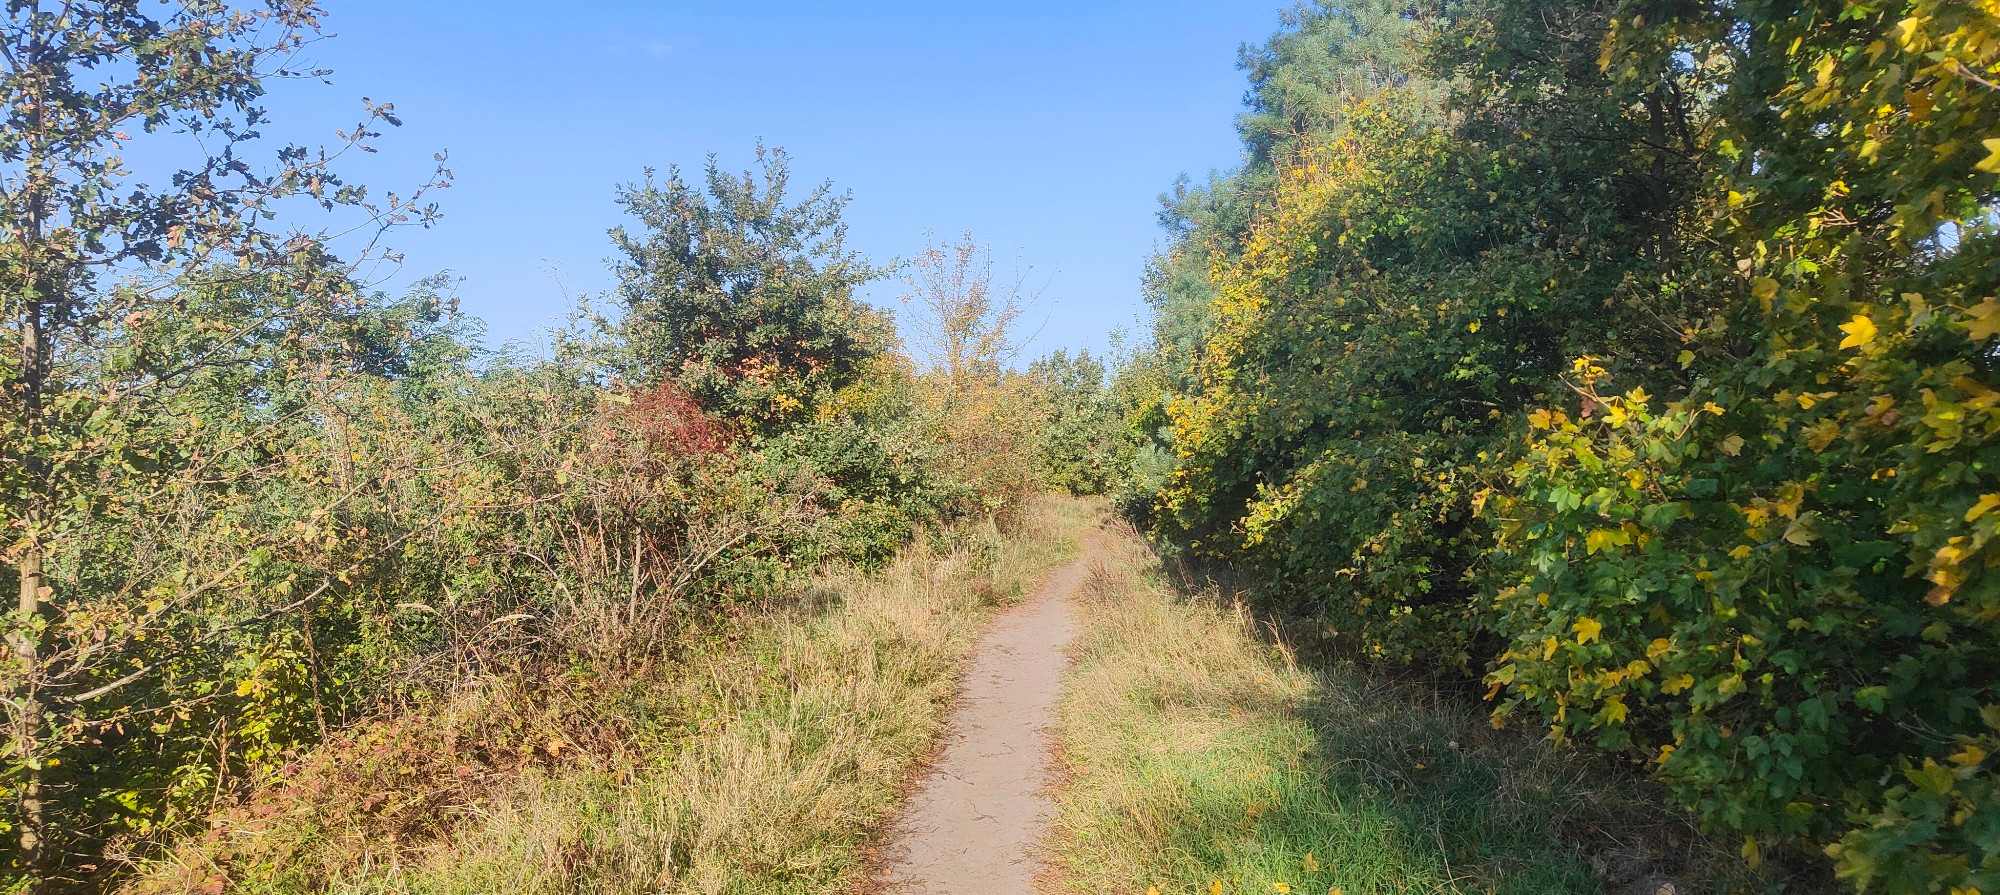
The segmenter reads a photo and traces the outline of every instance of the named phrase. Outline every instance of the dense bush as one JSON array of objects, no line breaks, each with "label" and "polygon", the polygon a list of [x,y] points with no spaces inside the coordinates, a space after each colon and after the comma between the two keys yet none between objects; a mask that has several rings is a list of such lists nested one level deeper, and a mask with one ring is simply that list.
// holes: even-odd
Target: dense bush
[{"label": "dense bush", "polygon": [[735,176],[723,172],[711,156],[699,184],[688,184],[675,167],[660,181],[649,171],[644,183],[620,188],[619,199],[640,225],[636,232],[620,227],[611,234],[623,257],[616,262],[621,310],[617,323],[628,375],[640,380],[671,379],[706,406],[765,435],[812,416],[812,408],[866,372],[868,359],[886,350],[895,337],[886,315],[858,301],[853,290],[882,273],[844,246],[846,197],[824,183],[789,205],[789,171],[784,151],[757,149],[758,171]]},{"label": "dense bush", "polygon": [[1037,450],[1048,482],[1075,495],[1103,494],[1117,482],[1116,452],[1124,424],[1117,397],[1111,390],[1106,363],[1084,350],[1072,355],[1065,349],[1032,362],[1025,373],[1045,411]]},{"label": "dense bush", "polygon": [[[952,471],[952,450],[915,404],[915,382],[890,345],[797,423],[755,434],[756,421],[713,414],[673,381],[625,385],[587,349],[531,361],[482,356],[436,292],[395,300],[356,291],[335,310],[251,325],[286,297],[287,281],[263,287],[198,285],[77,360],[81,375],[114,390],[187,365],[196,369],[92,424],[116,449],[92,475],[100,499],[49,542],[50,622],[38,632],[53,723],[37,757],[48,845],[81,855],[104,847],[136,856],[352,720],[412,706],[488,677],[537,676],[560,666],[624,676],[668,657],[715,615],[780,596],[829,562],[878,563],[923,528],[998,508]],[[117,865],[14,867],[80,883]],[[616,332],[570,338],[570,346],[618,344]],[[8,768],[11,790],[29,769],[17,761]]]},{"label": "dense bush", "polygon": [[1752,835],[1831,840],[1841,873],[1869,891],[2000,888],[2000,810],[1985,757],[2000,729],[2000,585],[1991,576],[1999,423],[1990,319],[2000,268],[1993,227],[1996,167],[1978,141],[2000,131],[2000,96],[1981,79],[2000,66],[2000,12],[1989,5],[1915,2],[1878,6],[1848,3],[1752,4],[1704,13],[1676,10],[1646,28],[1618,27],[1612,68],[1628,79],[1678,52],[1701,61],[1680,76],[1714,94],[1709,142],[1717,172],[1695,204],[1709,248],[1692,255],[1679,283],[1715,297],[1716,314],[1684,318],[1689,383],[1669,390],[1658,376],[1604,371],[1582,358],[1572,381],[1583,399],[1537,412],[1495,515],[1510,533],[1499,630],[1514,643],[1494,678],[1568,730],[1657,753],[1660,771],[1712,820]]},{"label": "dense bush", "polygon": [[[98,477],[102,498],[47,543],[51,611],[38,633],[50,725],[36,756],[50,846],[85,855],[108,836],[131,848],[204,813],[225,794],[351,718],[400,704],[458,680],[521,671],[563,655],[609,670],[656,660],[693,619],[735,599],[767,593],[785,577],[790,553],[769,535],[817,519],[824,481],[804,470],[783,478],[756,474],[699,408],[671,392],[609,393],[561,362],[478,366],[432,295],[394,302],[361,298],[336,319],[266,331],[238,325],[225,311],[243,292],[233,286],[220,298],[195,297],[135,325],[104,346],[104,384],[117,389],[145,374],[119,374],[121,353],[157,370],[199,353],[202,372],[173,382],[97,425],[116,450],[101,462],[126,477]],[[199,331],[254,334],[221,344],[185,335]],[[9,766],[10,789],[30,770],[20,761]]]},{"label": "dense bush", "polygon": [[[376,205],[338,180],[327,157],[288,148],[268,173],[248,164],[267,67],[317,35],[312,4],[141,6],[79,2],[58,18],[30,3],[0,12],[0,43],[30,63],[0,73],[7,126],[0,148],[0,197],[10,221],[61,221],[0,235],[0,312],[12,332],[0,354],[0,565],[23,596],[4,617],[0,699],[8,718],[0,767],[1,890],[94,890],[323,741],[360,743],[355,721],[441,707],[487,689],[515,700],[639,679],[734,615],[781,600],[830,563],[877,564],[921,531],[974,514],[1002,513],[1040,482],[1025,442],[1040,411],[1031,392],[1010,388],[1009,439],[960,442],[987,407],[965,381],[919,375],[885,314],[855,299],[854,287],[882,273],[842,247],[844,197],[823,185],[793,202],[783,153],[759,151],[760,172],[688,185],[676,173],[621,192],[636,225],[615,232],[621,285],[608,316],[583,310],[540,357],[487,354],[439,280],[396,300],[358,284],[355,270],[380,253],[340,259],[335,241],[266,231],[282,199],[360,209],[366,226],[431,221],[434,212],[403,196]],[[151,191],[102,159],[130,139],[122,127],[162,145],[190,135],[213,138],[211,164]],[[102,92],[49,93],[46,85],[102,80]]]},{"label": "dense bush", "polygon": [[[1289,604],[1318,614],[1349,651],[1488,675],[1500,722],[1526,717],[1647,759],[1708,825],[1738,831],[1753,862],[1773,840],[1823,847],[1864,891],[1993,890],[2000,885],[2000,818],[1988,756],[2000,731],[2000,631],[1991,582],[1995,427],[1995,187],[2000,168],[2000,10],[1987,3],[1686,3],[1487,0],[1387,20],[1316,6],[1251,61],[1256,113],[1244,120],[1252,164],[1232,179],[1175,195],[1168,217],[1180,238],[1154,269],[1160,335],[1131,415],[1139,445],[1174,456],[1149,520],[1167,545],[1233,561],[1261,574]],[[1387,32],[1410,35],[1398,78],[1327,75]]]},{"label": "dense bush", "polygon": [[[1162,402],[1179,462],[1161,500],[1160,532],[1180,542],[1242,560],[1267,573],[1275,589],[1324,612],[1352,648],[1373,656],[1472,667],[1481,622],[1468,595],[1467,574],[1492,544],[1470,507],[1483,475],[1477,455],[1495,444],[1516,414],[1550,388],[1568,356],[1644,340],[1617,302],[1655,261],[1656,222],[1641,212],[1622,170],[1638,163],[1638,125],[1595,78],[1572,86],[1538,69],[1517,74],[1539,87],[1459,93],[1459,126],[1448,131],[1423,87],[1384,87],[1351,99],[1335,135],[1295,151],[1234,251],[1213,258],[1203,345],[1189,362],[1186,390]],[[1523,26],[1507,32],[1540,58],[1566,59],[1596,48],[1578,37]],[[1618,139],[1582,149],[1560,146],[1566,121],[1581,118]],[[1521,139],[1522,129],[1550,132],[1551,139]],[[1441,57],[1439,79],[1457,70]]]}]

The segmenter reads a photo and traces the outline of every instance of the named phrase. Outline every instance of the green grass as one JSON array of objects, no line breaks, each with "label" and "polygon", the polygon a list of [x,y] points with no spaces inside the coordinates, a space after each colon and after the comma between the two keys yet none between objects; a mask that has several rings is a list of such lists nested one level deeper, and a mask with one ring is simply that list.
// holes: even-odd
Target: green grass
[{"label": "green grass", "polygon": [[[306,797],[266,799],[274,807],[176,852],[137,880],[135,891],[279,893],[787,893],[824,892],[853,884],[863,868],[864,847],[898,802],[901,786],[940,733],[959,670],[989,609],[1017,597],[1047,570],[1074,555],[1078,534],[1094,517],[1081,503],[1050,500],[1036,504],[1005,536],[989,527],[910,549],[878,575],[843,573],[821,580],[801,606],[766,612],[739,625],[739,640],[607,689],[592,708],[621,747],[611,760],[543,760],[471,797],[442,798],[429,823],[414,824],[372,814],[363,798],[383,788],[421,796],[425,787],[449,787],[451,761],[427,764],[390,753],[384,770],[330,778],[343,783],[285,790]],[[350,766],[355,754],[318,755],[319,767]],[[435,730],[441,722],[405,719],[419,730]]]},{"label": "green grass", "polygon": [[[1651,894],[1692,859],[1713,857],[1678,815],[1647,801],[1651,790],[1629,771],[1512,731],[1494,731],[1479,703],[1423,687],[1387,682],[1348,667],[1303,670],[1236,601],[1184,598],[1165,585],[1135,535],[1115,536],[1084,589],[1085,621],[1074,678],[1062,709],[1062,743],[1069,773],[1052,846],[1067,887],[1077,892],[1246,893],[1586,893],[1613,889]],[[1728,887],[1711,879],[1699,887],[1677,878],[1679,893]]]}]

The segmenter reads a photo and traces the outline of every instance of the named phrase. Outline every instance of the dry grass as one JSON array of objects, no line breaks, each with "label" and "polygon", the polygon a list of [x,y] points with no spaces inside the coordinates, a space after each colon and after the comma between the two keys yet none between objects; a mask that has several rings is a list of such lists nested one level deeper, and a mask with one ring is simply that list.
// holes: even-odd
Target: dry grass
[{"label": "dry grass", "polygon": [[1086,617],[1075,674],[1062,710],[1062,743],[1072,782],[1063,795],[1053,847],[1065,886],[1077,892],[1246,893],[1578,893],[1608,891],[1652,895],[1671,882],[1678,893],[1751,889],[1760,882],[1724,879],[1737,871],[1629,770],[1511,731],[1494,731],[1479,703],[1426,686],[1386,681],[1349,667],[1301,669],[1276,637],[1237,602],[1210,594],[1190,600],[1167,587],[1136,535],[1112,536],[1084,591]]},{"label": "dry grass", "polygon": [[[760,613],[706,649],[635,680],[606,684],[591,711],[617,717],[617,749],[544,749],[536,761],[477,772],[493,778],[478,793],[457,793],[423,806],[422,842],[357,807],[369,788],[460,789],[465,774],[434,771],[438,762],[407,758],[358,782],[323,787],[297,804],[281,804],[149,869],[140,888],[151,891],[403,893],[816,893],[847,884],[861,868],[861,847],[893,808],[903,782],[941,730],[960,664],[974,643],[987,607],[1016,598],[1046,570],[1070,555],[1090,513],[1078,503],[1050,500],[1033,506],[1002,535],[992,528],[958,534],[941,547],[917,546],[877,575],[841,574],[821,580],[800,606]],[[354,756],[333,754],[321,765],[352,765]],[[423,768],[421,779],[397,780],[399,769]],[[442,753],[464,752],[456,740],[438,744]],[[466,767],[466,756],[454,753],[443,766]],[[424,719],[414,729],[435,730],[436,719]]]}]

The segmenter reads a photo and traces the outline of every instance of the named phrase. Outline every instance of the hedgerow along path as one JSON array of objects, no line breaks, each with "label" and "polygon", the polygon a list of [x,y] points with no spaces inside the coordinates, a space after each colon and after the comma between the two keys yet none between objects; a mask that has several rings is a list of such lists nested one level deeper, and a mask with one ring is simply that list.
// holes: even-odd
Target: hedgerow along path
[{"label": "hedgerow along path", "polygon": [[1053,815],[1053,731],[1068,664],[1066,649],[1078,626],[1072,600],[1099,548],[1096,532],[1085,532],[1077,559],[1050,572],[1030,598],[999,616],[977,646],[962,680],[960,699],[948,722],[944,749],[891,827],[873,888],[884,895],[1030,895],[1042,867],[1036,852]]}]

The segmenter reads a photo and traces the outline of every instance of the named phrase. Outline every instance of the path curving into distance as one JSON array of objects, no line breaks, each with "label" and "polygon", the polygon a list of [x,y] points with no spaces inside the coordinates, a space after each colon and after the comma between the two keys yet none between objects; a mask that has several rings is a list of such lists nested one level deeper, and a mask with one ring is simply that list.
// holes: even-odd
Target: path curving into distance
[{"label": "path curving into distance", "polygon": [[1036,851],[1055,809],[1049,794],[1054,769],[1051,736],[1068,663],[1066,649],[1077,628],[1070,600],[1084,579],[1096,544],[1095,535],[1085,534],[1081,557],[1049,573],[1031,598],[1001,614],[979,643],[962,681],[960,698],[949,720],[944,749],[891,827],[874,883],[882,895],[1031,895],[1041,868]]}]

